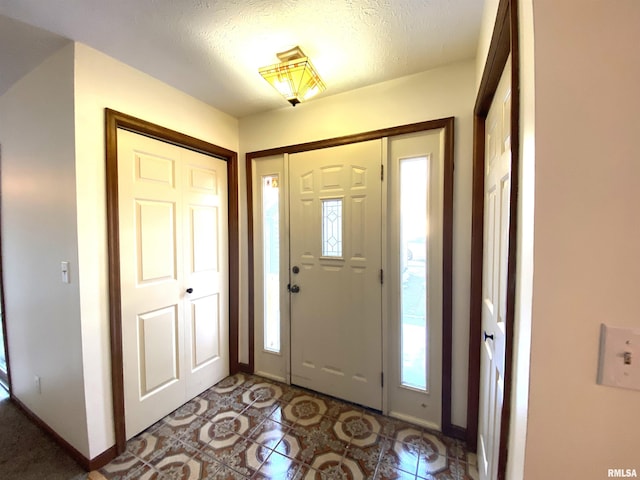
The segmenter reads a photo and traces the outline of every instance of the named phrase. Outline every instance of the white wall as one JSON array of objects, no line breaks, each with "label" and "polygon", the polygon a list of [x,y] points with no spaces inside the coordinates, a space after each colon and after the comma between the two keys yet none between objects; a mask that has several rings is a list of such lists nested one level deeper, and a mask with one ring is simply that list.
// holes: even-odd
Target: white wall
[{"label": "white wall", "polygon": [[[640,473],[640,415],[640,392],[596,385],[599,346],[599,324],[640,327],[638,287],[640,283],[640,226],[636,220],[640,194],[637,185],[640,177],[639,110],[640,65],[632,47],[640,43],[640,3],[634,0],[619,0],[613,9],[609,2],[572,0],[519,0],[521,56],[521,101],[522,157],[518,276],[518,302],[516,322],[516,360],[508,478],[606,478],[609,468],[634,468]],[[528,406],[525,382],[529,379]],[[530,372],[526,367],[530,352]]]},{"label": "white wall", "polygon": [[[507,478],[511,480],[523,479],[527,430],[529,387],[531,331],[531,304],[532,300],[535,181],[535,86],[532,0],[518,0],[520,55],[520,165],[518,210],[517,214],[518,222],[516,272],[516,303],[514,315],[514,356],[511,404],[510,435],[508,445]],[[479,86],[485,66],[491,38],[495,23],[499,0],[487,0],[485,4],[476,60],[476,85]]]},{"label": "white wall", "polygon": [[535,235],[529,419],[525,463],[525,478],[561,478],[571,471],[571,478],[606,479],[608,468],[636,468],[640,475],[640,392],[596,385],[600,323],[640,327],[640,224],[638,220],[640,165],[640,115],[640,65],[636,48],[640,43],[640,4],[637,0],[599,1],[567,0],[535,0],[533,4],[535,41]]},{"label": "white wall", "polygon": [[[108,305],[104,121],[104,108],[109,107],[233,150],[238,151],[238,120],[82,44],[69,44],[13,86],[0,100],[0,144],[2,148],[2,222],[6,317],[14,395],[88,459],[93,458],[114,445]],[[60,279],[60,263],[63,259],[71,263],[71,284],[65,286]],[[41,376],[42,394],[37,393],[34,380],[35,375]]]},{"label": "white wall", "polygon": [[[6,316],[13,394],[84,456],[89,454],[87,433],[82,362],[81,321],[79,304],[78,247],[76,233],[76,191],[74,139],[73,44],[68,44],[20,80],[0,98],[0,142],[2,150],[2,235]],[[60,261],[70,262],[70,284],[61,283]],[[41,377],[41,394],[37,391],[34,380],[35,375]]]},{"label": "white wall", "polygon": [[105,173],[104,108],[108,107],[221,146],[234,151],[238,151],[238,124],[237,120],[161,82],[82,44],[76,44],[75,63],[76,180],[78,225],[78,250],[80,269],[80,301],[82,320],[82,340],[90,453],[93,458],[114,444],[109,339]]},{"label": "white wall", "polygon": [[495,21],[500,0],[484,0],[483,13],[476,55],[476,85],[479,86],[486,61],[491,39],[493,32]]},{"label": "white wall", "polygon": [[[455,141],[453,286],[453,321],[454,325],[453,348],[453,424],[466,426],[466,402],[467,394],[470,234],[472,160],[472,109],[475,98],[475,63],[469,61],[397,79],[345,93],[318,99],[295,107],[286,106],[279,110],[247,117],[240,120],[241,166],[241,227],[242,251],[246,251],[246,185],[244,163],[244,154],[251,151],[330,138],[389,127],[452,116],[456,116]],[[247,298],[241,302],[241,336],[240,343],[241,361],[247,361],[248,344],[247,333]],[[247,291],[247,270],[246,257],[242,257],[242,290]]]},{"label": "white wall", "polygon": [[518,212],[518,236],[516,268],[516,303],[514,317],[515,330],[513,339],[514,351],[513,378],[511,402],[510,436],[508,447],[507,478],[514,480],[523,478],[524,468],[528,412],[531,333],[531,314],[534,259],[535,160],[535,83],[533,29],[533,13],[531,0],[518,0],[520,67],[520,161]]}]

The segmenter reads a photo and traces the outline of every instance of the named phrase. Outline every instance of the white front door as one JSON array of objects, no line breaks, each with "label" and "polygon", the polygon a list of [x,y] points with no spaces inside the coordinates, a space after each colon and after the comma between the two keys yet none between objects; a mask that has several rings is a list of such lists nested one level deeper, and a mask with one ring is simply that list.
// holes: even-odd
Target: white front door
[{"label": "white front door", "polygon": [[486,120],[485,157],[483,282],[482,322],[483,334],[481,349],[480,392],[478,446],[478,466],[481,479],[496,479],[499,453],[502,407],[504,396],[505,334],[508,247],[510,211],[511,169],[510,122],[511,108],[511,88],[510,84],[511,64],[509,58],[504,70]]},{"label": "white front door", "polygon": [[227,191],[226,162],[218,159],[123,130],[118,130],[118,184],[123,362],[126,437],[130,438],[228,375],[229,364],[228,345],[228,296]]},{"label": "white front door", "polygon": [[289,155],[290,187],[291,378],[292,383],[377,409],[382,409],[382,391],[381,380],[382,366],[381,263],[382,259],[381,208],[381,178],[382,142],[376,140]]}]

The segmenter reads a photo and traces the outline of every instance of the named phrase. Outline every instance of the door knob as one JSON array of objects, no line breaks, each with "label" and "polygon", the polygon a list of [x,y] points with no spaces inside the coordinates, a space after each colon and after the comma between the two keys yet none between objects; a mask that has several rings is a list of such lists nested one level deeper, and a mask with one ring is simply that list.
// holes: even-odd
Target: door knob
[{"label": "door knob", "polygon": [[493,340],[494,338],[494,334],[487,334],[486,330],[485,332],[484,330],[484,340],[485,342],[488,338],[489,339]]},{"label": "door knob", "polygon": [[290,289],[289,289],[291,293],[298,293],[300,291],[300,287],[298,285],[294,284],[295,285],[291,285]]},{"label": "door knob", "polygon": [[190,294],[193,293],[193,288],[187,288],[186,291],[186,293]]}]

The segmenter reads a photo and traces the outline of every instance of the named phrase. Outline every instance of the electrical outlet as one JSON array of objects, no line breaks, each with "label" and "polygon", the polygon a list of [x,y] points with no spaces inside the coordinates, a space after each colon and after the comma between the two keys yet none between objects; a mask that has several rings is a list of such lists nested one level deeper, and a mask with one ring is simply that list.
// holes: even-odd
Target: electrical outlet
[{"label": "electrical outlet", "polygon": [[630,389],[640,390],[640,328],[629,328],[613,327],[602,324],[600,342],[600,358],[598,376],[598,384]]},{"label": "electrical outlet", "polygon": [[41,380],[39,376],[35,376],[34,379],[35,387],[38,394],[41,394]]}]

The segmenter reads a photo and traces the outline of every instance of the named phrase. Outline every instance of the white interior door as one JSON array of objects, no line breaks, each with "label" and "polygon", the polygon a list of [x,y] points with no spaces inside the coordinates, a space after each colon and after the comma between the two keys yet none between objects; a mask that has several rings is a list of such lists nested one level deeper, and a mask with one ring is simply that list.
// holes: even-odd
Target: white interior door
[{"label": "white interior door", "polygon": [[225,161],[181,148],[182,158],[182,187],[184,279],[185,292],[190,292],[185,297],[184,323],[185,327],[185,355],[183,359],[187,364],[186,400],[192,398],[227,376],[229,372],[228,311],[228,223],[227,166]]},{"label": "white interior door", "polygon": [[291,379],[292,383],[377,409],[382,409],[382,389],[381,384],[382,362],[381,277],[381,141],[377,140],[289,155],[290,189],[291,330]]},{"label": "white interior door", "polygon": [[496,479],[500,437],[502,408],[504,395],[505,333],[508,245],[510,213],[511,167],[510,125],[511,105],[511,63],[508,59],[486,120],[484,211],[483,292],[482,315],[483,341],[481,347],[480,395],[478,446],[478,466],[481,479]]},{"label": "white interior door", "polygon": [[227,193],[226,162],[126,131],[118,130],[119,229],[125,410],[126,437],[130,438],[228,374],[228,352]]}]

